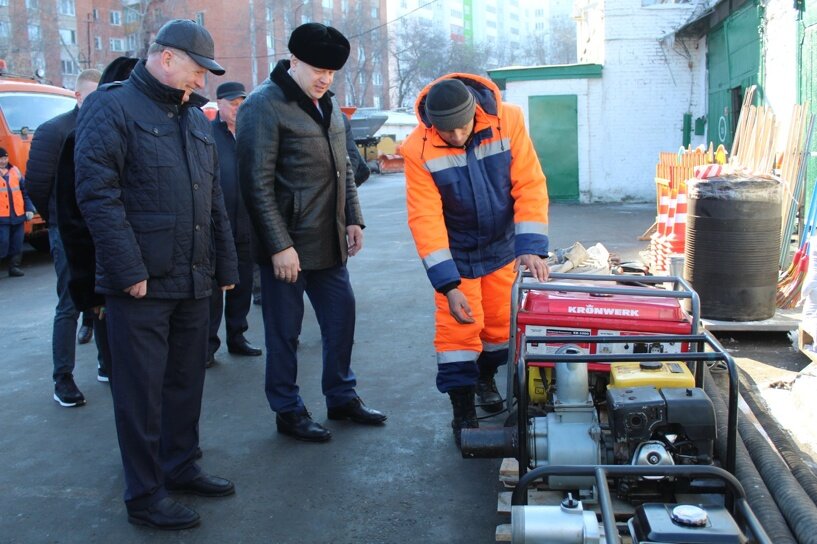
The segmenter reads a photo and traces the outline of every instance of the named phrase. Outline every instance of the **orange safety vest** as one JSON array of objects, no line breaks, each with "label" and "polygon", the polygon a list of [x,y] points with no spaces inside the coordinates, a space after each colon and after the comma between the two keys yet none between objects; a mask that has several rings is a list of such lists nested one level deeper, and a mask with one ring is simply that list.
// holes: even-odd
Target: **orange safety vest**
[{"label": "orange safety vest", "polygon": [[16,216],[23,216],[25,213],[25,207],[23,195],[20,183],[21,175],[20,171],[15,166],[10,166],[8,173],[8,182],[0,175],[0,218],[6,218],[11,216],[10,211],[12,205]]}]

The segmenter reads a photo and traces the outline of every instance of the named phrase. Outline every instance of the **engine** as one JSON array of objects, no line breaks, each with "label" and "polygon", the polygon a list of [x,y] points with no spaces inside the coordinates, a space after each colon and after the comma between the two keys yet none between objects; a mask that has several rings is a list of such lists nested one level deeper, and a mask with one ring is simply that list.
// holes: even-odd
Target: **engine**
[{"label": "engine", "polygon": [[[703,390],[694,386],[694,377],[685,364],[677,363],[641,362],[611,364],[609,384],[603,401],[595,401],[590,393],[587,365],[579,363],[557,363],[544,416],[531,418],[528,434],[528,448],[531,468],[552,465],[588,465],[605,464],[661,466],[668,465],[712,464],[716,425],[714,409],[710,400]],[[619,496],[637,503],[666,496],[667,487],[662,478],[620,478],[614,484]],[[570,476],[550,476],[547,483],[551,489],[578,490],[581,498],[591,498],[593,478]]]}]

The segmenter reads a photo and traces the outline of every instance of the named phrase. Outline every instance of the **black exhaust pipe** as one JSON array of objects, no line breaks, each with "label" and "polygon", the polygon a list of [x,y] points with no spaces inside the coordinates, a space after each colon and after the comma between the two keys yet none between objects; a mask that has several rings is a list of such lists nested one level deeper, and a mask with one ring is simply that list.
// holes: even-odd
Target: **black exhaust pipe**
[{"label": "black exhaust pipe", "polygon": [[517,457],[519,452],[518,434],[515,427],[489,427],[487,428],[468,428],[462,429],[461,442],[461,451],[463,458],[494,458]]}]

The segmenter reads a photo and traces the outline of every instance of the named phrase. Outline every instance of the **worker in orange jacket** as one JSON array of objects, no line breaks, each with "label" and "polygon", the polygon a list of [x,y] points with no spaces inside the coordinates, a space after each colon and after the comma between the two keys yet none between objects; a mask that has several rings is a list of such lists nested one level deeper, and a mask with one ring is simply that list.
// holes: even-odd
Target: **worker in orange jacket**
[{"label": "worker in orange jacket", "polygon": [[34,207],[26,192],[24,179],[19,169],[9,163],[8,153],[4,148],[0,148],[0,261],[5,257],[9,258],[8,276],[19,277],[24,275],[21,266],[24,236],[24,222],[33,219]]},{"label": "worker in orange jacket", "polygon": [[435,290],[436,316],[437,388],[450,396],[453,409],[452,429],[459,447],[462,428],[478,427],[475,406],[475,395],[486,412],[499,412],[503,406],[494,378],[498,368],[508,360],[511,290],[517,268],[521,263],[540,281],[547,281],[549,271],[545,260],[548,250],[548,198],[545,178],[519,108],[502,102],[499,90],[490,80],[475,75],[454,73],[434,81],[420,93],[415,106],[420,123],[400,148],[405,160],[408,223],[429,279]]}]

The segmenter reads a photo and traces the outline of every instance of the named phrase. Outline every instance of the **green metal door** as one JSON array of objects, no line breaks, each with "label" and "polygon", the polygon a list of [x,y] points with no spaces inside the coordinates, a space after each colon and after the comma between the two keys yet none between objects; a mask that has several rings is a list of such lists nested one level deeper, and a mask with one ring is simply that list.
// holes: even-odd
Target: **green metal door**
[{"label": "green metal door", "polygon": [[552,96],[529,96],[529,112],[530,134],[540,162],[547,177],[548,193],[551,200],[579,200],[577,95],[554,95]]},{"label": "green metal door", "polygon": [[[707,35],[707,52],[709,108],[707,127],[709,140],[716,146],[722,144],[730,151],[745,89],[749,86],[757,84],[760,65],[760,20],[757,6],[752,2],[735,12]],[[761,93],[757,90],[754,102],[758,103]]]}]

